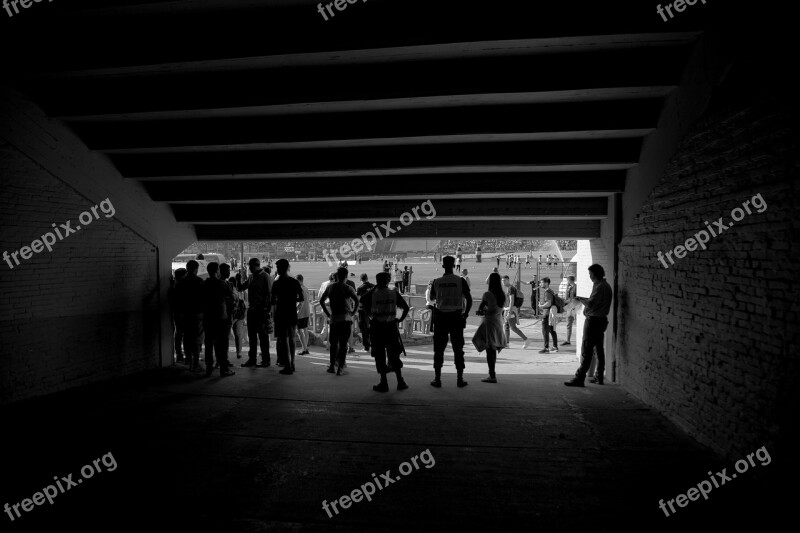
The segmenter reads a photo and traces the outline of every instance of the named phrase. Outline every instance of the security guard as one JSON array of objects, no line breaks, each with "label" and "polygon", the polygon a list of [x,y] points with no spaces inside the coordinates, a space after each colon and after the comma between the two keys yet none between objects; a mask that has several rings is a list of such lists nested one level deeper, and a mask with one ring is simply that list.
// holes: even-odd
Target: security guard
[{"label": "security guard", "polygon": [[462,379],[465,366],[464,353],[464,338],[463,333],[472,303],[469,286],[465,279],[453,273],[455,258],[449,255],[442,258],[442,266],[445,271],[445,275],[434,280],[431,287],[430,299],[436,301],[433,313],[434,351],[434,362],[435,378],[430,384],[435,387],[441,387],[441,369],[444,359],[444,351],[448,342],[448,335],[454,352],[454,361],[457,371],[457,387],[465,387],[468,383]]},{"label": "security guard", "polygon": [[[388,353],[388,361],[397,378],[397,390],[403,390],[409,388],[401,374],[402,362],[400,358],[401,348],[398,328],[397,324],[406,319],[410,307],[396,289],[390,289],[388,285],[392,276],[387,272],[381,272],[376,275],[377,286],[362,297],[361,302],[369,319],[369,329],[372,348],[371,354],[375,359],[376,368],[382,379],[378,385],[373,386],[373,391],[388,392],[389,388],[386,376],[388,372],[386,364]],[[402,310],[402,316],[398,319],[396,313],[399,306]]]}]

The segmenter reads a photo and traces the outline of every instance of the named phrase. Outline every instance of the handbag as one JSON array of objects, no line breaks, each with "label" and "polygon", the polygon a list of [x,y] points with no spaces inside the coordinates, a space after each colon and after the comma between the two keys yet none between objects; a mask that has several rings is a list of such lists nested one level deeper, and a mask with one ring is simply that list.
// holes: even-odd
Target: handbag
[{"label": "handbag", "polygon": [[485,323],[482,322],[476,331],[472,339],[472,342],[478,352],[482,352],[485,351],[487,345],[486,332],[486,328]]}]

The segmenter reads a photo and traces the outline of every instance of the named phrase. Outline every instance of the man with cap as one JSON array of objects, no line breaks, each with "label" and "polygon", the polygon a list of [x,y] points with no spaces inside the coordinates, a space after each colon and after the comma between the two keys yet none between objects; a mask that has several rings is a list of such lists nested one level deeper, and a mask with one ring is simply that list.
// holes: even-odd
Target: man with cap
[{"label": "man with cap", "polygon": [[[407,303],[397,290],[388,288],[391,277],[389,273],[381,272],[376,275],[377,286],[365,294],[361,299],[365,314],[369,317],[369,335],[372,348],[371,354],[375,361],[377,371],[380,376],[380,384],[373,386],[373,390],[379,392],[388,392],[389,388],[386,376],[389,370],[387,366],[387,354],[390,367],[395,372],[397,379],[397,390],[403,390],[409,388],[401,374],[402,362],[399,355],[402,351],[397,323],[404,321],[409,311],[409,307]],[[402,315],[398,320],[396,312],[399,306],[402,310]]]},{"label": "man with cap", "polygon": [[465,366],[464,353],[464,338],[463,333],[472,303],[469,286],[464,279],[453,273],[455,258],[449,255],[442,258],[442,266],[445,272],[444,276],[434,280],[431,287],[430,299],[436,302],[433,314],[434,348],[434,362],[435,378],[430,384],[435,387],[441,387],[441,370],[444,359],[444,354],[449,338],[454,354],[454,361],[457,372],[457,387],[465,387],[468,383],[462,379]]},{"label": "man with cap", "polygon": [[[245,367],[260,366],[266,367],[270,366],[270,357],[269,336],[267,332],[267,325],[270,317],[271,293],[273,279],[266,271],[262,269],[258,258],[251,258],[248,263],[250,274],[246,281],[241,281],[241,274],[237,274],[237,287],[239,291],[248,290],[248,297],[249,307],[247,311],[247,324],[249,343],[248,361],[241,365]],[[262,361],[261,365],[257,365],[258,344],[261,341]]]},{"label": "man with cap", "polygon": [[275,308],[275,328],[277,359],[284,362],[284,367],[279,373],[285,375],[291,375],[295,370],[295,340],[297,320],[297,303],[304,300],[303,291],[299,282],[289,275],[290,265],[287,259],[282,258],[275,262],[278,277],[273,284],[271,294],[271,300]]}]

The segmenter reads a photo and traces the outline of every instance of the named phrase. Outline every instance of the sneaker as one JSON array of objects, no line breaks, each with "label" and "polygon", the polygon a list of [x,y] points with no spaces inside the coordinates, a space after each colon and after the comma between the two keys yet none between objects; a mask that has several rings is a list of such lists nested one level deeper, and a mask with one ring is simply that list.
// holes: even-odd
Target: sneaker
[{"label": "sneaker", "polygon": [[271,366],[270,360],[265,362],[263,361],[255,366],[262,368],[266,368]]},{"label": "sneaker", "polygon": [[561,343],[561,346],[571,345],[572,344],[568,341],[564,341],[566,342]]},{"label": "sneaker", "polygon": [[555,346],[554,346],[550,349],[550,353],[557,353],[559,351],[557,347]]},{"label": "sneaker", "polygon": [[389,387],[387,382],[382,382],[372,387],[374,391],[379,392],[387,392],[389,391]]},{"label": "sneaker", "polygon": [[570,387],[584,387],[584,383],[583,381],[578,379],[579,378],[573,378],[572,380],[564,382],[564,385]]},{"label": "sneaker", "polygon": [[524,341],[523,348],[523,349],[527,349],[533,342],[533,340],[531,339],[527,339]]},{"label": "sneaker", "polygon": [[355,353],[355,349],[352,347],[351,346],[348,350],[348,353]]},{"label": "sneaker", "polygon": [[206,370],[204,374],[204,377],[207,378],[211,377],[213,373],[213,369],[208,369],[210,370]]},{"label": "sneaker", "polygon": [[339,376],[343,375],[342,374],[342,368],[343,367],[339,366],[336,371],[336,375]]},{"label": "sneaker", "polygon": [[295,372],[296,371],[294,363],[293,364],[292,362],[291,367],[292,372]]},{"label": "sneaker", "polygon": [[288,366],[279,371],[279,374],[286,375],[290,375],[294,373],[292,369]]},{"label": "sneaker", "polygon": [[405,381],[402,378],[398,380],[397,386],[397,390],[404,390],[409,388],[409,387]]},{"label": "sneaker", "polygon": [[468,383],[461,378],[459,379],[457,379],[457,387],[462,388],[468,385]]},{"label": "sneaker", "polygon": [[336,371],[333,366],[332,365],[328,367],[326,371],[329,373],[335,373]]},{"label": "sneaker", "polygon": [[438,387],[436,388],[441,388],[442,384],[441,385],[441,380],[437,378],[438,379],[435,379],[430,382],[431,386]]},{"label": "sneaker", "polygon": [[589,382],[601,385],[605,384],[603,382],[604,378],[601,376],[594,376],[589,379]]},{"label": "sneaker", "polygon": [[543,354],[547,354],[550,353],[550,350],[547,348],[545,348],[541,350],[537,353]]},{"label": "sneaker", "polygon": [[497,383],[497,381],[495,377],[490,376],[486,378],[481,380],[482,382],[489,383]]},{"label": "sneaker", "polygon": [[247,359],[249,360],[242,364],[241,363],[241,367],[253,367],[257,366],[256,361],[253,359]]},{"label": "sneaker", "polygon": [[224,371],[221,371],[221,376],[224,377],[235,375],[235,372],[229,369],[225,369]]}]

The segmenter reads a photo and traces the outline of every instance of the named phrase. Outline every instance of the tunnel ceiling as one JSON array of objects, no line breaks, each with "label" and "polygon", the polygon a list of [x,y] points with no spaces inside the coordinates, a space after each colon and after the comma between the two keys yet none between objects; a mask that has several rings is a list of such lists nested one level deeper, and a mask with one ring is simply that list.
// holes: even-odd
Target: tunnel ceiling
[{"label": "tunnel ceiling", "polygon": [[608,216],[606,198],[625,189],[626,171],[638,162],[643,138],[656,128],[664,100],[678,86],[689,52],[701,33],[704,12],[664,22],[651,3],[638,1],[592,2],[358,0],[325,21],[312,1],[187,0],[166,2],[82,1],[43,3],[5,22],[3,40],[48,44],[21,48],[8,59],[9,82],[78,134],[90,149],[107,155],[126,179],[140,181],[154,201],[170,203],[177,220],[194,224],[200,240],[239,239],[351,238],[430,199],[437,217],[412,223],[401,234],[408,237],[518,236],[560,238],[599,237],[601,221]]}]

